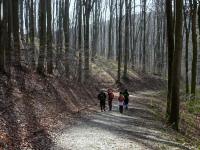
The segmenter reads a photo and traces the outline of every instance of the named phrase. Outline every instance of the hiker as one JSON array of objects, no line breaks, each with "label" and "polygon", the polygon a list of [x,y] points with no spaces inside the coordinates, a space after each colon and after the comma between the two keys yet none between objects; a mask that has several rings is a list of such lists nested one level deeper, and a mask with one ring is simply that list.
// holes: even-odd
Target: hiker
[{"label": "hiker", "polygon": [[119,109],[120,113],[123,113],[123,106],[125,98],[124,97],[122,92],[120,92],[120,94],[118,98],[119,104]]},{"label": "hiker", "polygon": [[112,89],[108,89],[108,99],[109,111],[113,110],[112,109],[112,102],[114,98],[114,95]]},{"label": "hiker", "polygon": [[103,90],[98,94],[98,98],[100,102],[101,112],[104,111],[105,111],[105,107],[106,95]]},{"label": "hiker", "polygon": [[128,90],[126,88],[125,91],[123,93],[124,99],[125,97],[124,103],[125,109],[128,110],[129,96]]}]

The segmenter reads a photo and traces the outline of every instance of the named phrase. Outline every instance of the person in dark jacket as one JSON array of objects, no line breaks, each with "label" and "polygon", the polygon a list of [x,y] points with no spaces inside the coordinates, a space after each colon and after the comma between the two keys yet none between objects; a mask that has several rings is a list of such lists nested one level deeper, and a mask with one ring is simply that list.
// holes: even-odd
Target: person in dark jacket
[{"label": "person in dark jacket", "polygon": [[125,89],[125,91],[123,93],[125,99],[124,102],[125,108],[127,111],[128,107],[129,99],[129,94],[127,89]]},{"label": "person in dark jacket", "polygon": [[98,94],[98,98],[100,102],[100,105],[101,111],[105,111],[105,107],[106,95],[104,91],[102,91]]}]

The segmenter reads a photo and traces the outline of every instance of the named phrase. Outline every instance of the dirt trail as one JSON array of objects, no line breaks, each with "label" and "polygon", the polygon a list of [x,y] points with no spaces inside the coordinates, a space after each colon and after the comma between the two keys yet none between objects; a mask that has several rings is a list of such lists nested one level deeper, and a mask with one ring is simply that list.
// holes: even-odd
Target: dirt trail
[{"label": "dirt trail", "polygon": [[184,150],[188,150],[189,148],[181,144],[176,142],[170,134],[166,130],[162,122],[157,120],[155,114],[146,106],[145,101],[141,101],[145,98],[143,94],[135,94],[130,96],[130,103],[129,110],[124,112],[124,114],[120,114],[118,111],[117,103],[115,100],[113,111],[99,112],[95,113],[90,116],[86,116],[77,120],[76,124],[63,130],[59,133],[53,134],[54,140],[55,145],[50,149],[55,150],[146,150],[150,149],[157,150],[155,149]]}]

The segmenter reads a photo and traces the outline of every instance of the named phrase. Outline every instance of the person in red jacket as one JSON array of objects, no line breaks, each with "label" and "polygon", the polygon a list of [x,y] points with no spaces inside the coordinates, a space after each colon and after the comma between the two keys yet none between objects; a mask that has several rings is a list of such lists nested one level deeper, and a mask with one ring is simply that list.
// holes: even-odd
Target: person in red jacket
[{"label": "person in red jacket", "polygon": [[123,107],[125,98],[124,97],[122,92],[120,92],[120,94],[118,98],[119,104],[119,109],[120,113],[123,113]]},{"label": "person in red jacket", "polygon": [[108,89],[108,99],[109,111],[113,110],[112,109],[112,102],[114,98],[114,95],[112,89]]}]

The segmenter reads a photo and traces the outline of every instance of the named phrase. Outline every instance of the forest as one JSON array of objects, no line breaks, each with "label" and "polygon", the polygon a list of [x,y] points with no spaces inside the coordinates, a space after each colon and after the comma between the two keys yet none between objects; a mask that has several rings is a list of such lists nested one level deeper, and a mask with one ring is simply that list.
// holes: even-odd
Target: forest
[{"label": "forest", "polygon": [[[0,0],[0,149],[12,150],[23,149],[43,150],[50,149],[54,150],[65,149],[84,149],[88,150],[101,149],[182,149],[200,149],[200,13],[200,0],[64,0]],[[113,110],[103,112],[99,112],[99,101],[97,95],[103,91],[109,98],[109,89],[114,93]],[[124,90],[129,92],[129,107],[122,115],[118,111],[118,102],[120,95]],[[121,142],[114,141],[116,139]]]}]

